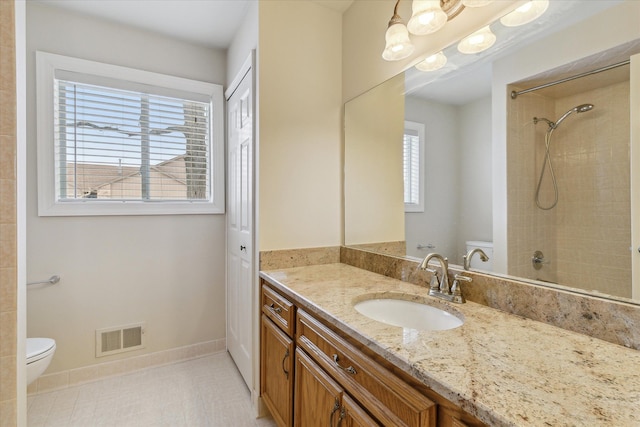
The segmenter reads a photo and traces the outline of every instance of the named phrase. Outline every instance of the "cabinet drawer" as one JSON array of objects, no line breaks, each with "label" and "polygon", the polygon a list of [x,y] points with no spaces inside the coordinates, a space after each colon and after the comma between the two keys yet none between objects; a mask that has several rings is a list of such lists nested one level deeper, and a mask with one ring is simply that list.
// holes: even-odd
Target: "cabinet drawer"
[{"label": "cabinet drawer", "polygon": [[298,309],[296,332],[298,346],[302,348],[339,383],[357,401],[384,425],[420,427],[435,426],[436,420],[436,404],[361,352],[350,344],[303,311]]},{"label": "cabinet drawer", "polygon": [[264,284],[262,290],[262,312],[284,331],[289,337],[293,337],[294,329],[295,312],[293,304]]}]

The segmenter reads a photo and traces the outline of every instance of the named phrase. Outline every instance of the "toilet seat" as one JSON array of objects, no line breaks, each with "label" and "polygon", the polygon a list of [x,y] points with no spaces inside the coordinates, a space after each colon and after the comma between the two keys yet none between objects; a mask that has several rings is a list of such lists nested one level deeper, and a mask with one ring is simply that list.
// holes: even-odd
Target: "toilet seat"
[{"label": "toilet seat", "polygon": [[56,345],[55,340],[48,338],[28,338],[26,343],[27,351],[26,358],[27,356],[27,364],[31,364],[48,356],[55,351]]}]

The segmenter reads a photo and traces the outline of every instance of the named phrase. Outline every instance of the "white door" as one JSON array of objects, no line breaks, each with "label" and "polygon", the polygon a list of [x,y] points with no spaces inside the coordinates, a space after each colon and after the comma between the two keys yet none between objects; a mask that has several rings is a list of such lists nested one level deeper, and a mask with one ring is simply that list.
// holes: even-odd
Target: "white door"
[{"label": "white door", "polygon": [[640,298],[640,191],[639,189],[640,185],[640,54],[631,56],[630,80],[631,140],[631,199],[632,243],[631,247],[632,255],[632,298],[636,300]]},{"label": "white door", "polygon": [[227,321],[226,330],[227,348],[249,388],[252,389],[253,371],[252,367],[253,281],[254,276],[253,253],[254,247],[253,224],[253,149],[254,139],[252,87],[253,81],[251,60],[236,79],[240,83],[230,88],[232,92],[227,104],[228,126],[228,183],[227,238]]}]

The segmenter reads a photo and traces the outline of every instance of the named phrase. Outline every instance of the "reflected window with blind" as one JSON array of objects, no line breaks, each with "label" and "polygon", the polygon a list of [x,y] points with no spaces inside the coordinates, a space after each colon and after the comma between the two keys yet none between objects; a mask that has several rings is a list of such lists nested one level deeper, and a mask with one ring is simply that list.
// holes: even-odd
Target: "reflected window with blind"
[{"label": "reflected window with blind", "polygon": [[[50,135],[39,134],[38,150],[44,152],[51,167],[53,188],[44,189],[50,193],[44,207],[54,208],[40,215],[142,214],[169,213],[222,213],[224,208],[224,154],[222,136],[222,89],[216,85],[102,64],[38,52],[38,67],[50,69],[45,81],[38,80],[39,85],[50,87],[52,110],[38,117],[51,117]],[[102,205],[102,208],[87,208],[88,205]],[[89,68],[91,73],[84,72],[83,68]]]},{"label": "reflected window with blind", "polygon": [[403,162],[404,184],[404,194],[405,212],[424,212],[424,125],[416,122],[405,121],[405,127],[403,139]]}]

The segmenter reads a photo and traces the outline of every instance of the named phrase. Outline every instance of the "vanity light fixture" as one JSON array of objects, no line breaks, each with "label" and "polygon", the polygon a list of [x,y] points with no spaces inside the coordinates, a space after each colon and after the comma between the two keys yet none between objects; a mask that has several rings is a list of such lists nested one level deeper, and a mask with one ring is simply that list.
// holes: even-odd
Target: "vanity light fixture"
[{"label": "vanity light fixture", "polygon": [[442,51],[439,52],[428,57],[421,61],[417,64],[415,66],[418,70],[423,71],[434,71],[439,69],[443,67],[447,62],[447,58]]},{"label": "vanity light fixture", "polygon": [[466,7],[474,8],[475,7],[482,7],[492,3],[493,0],[462,0],[462,4]]},{"label": "vanity light fixture", "polygon": [[412,7],[412,16],[408,22],[407,28],[411,34],[418,35],[426,35],[437,31],[445,25],[448,19],[447,14],[443,11],[439,0],[413,0]]},{"label": "vanity light fixture", "polygon": [[491,30],[489,26],[486,26],[461,40],[458,45],[458,51],[464,54],[473,54],[481,52],[491,47],[496,42],[496,37]]},{"label": "vanity light fixture", "polygon": [[[410,56],[414,50],[414,46],[410,40],[409,33],[416,35],[426,35],[437,31],[462,11],[465,7],[474,8],[481,7],[493,2],[493,0],[412,0],[412,15],[406,27],[398,12],[400,0],[396,0],[393,16],[389,22],[385,36],[386,44],[382,56],[386,61],[394,61],[404,59]],[[507,27],[513,27],[523,25],[536,19],[544,13],[549,6],[549,0],[530,0],[501,18],[500,22]],[[461,40],[458,44],[458,51],[464,54],[475,54],[488,49],[496,43],[496,35],[491,31],[490,26],[486,26]],[[420,62],[416,67],[422,71],[434,71],[445,65],[447,60],[441,51],[437,56],[430,57]]]},{"label": "vanity light fixture", "polygon": [[526,24],[536,19],[546,11],[549,5],[549,0],[531,0],[511,12],[500,19],[500,21],[504,26],[513,27]]},{"label": "vanity light fixture", "polygon": [[394,14],[389,22],[385,37],[386,43],[385,48],[382,54],[383,59],[390,61],[400,60],[406,58],[412,54],[414,50],[414,47],[410,40],[408,31],[397,11],[400,0],[397,0],[394,10]]}]

